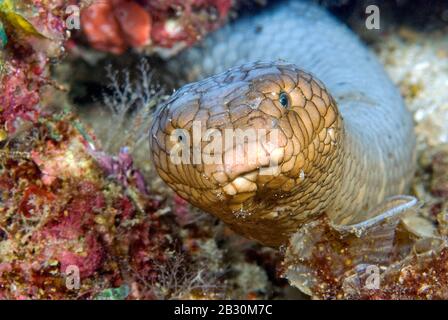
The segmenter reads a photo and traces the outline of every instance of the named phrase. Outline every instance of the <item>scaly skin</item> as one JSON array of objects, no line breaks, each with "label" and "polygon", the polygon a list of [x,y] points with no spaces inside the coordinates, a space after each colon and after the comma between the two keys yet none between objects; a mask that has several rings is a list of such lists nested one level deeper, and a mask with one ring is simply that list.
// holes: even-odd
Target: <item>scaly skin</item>
[{"label": "scaly skin", "polygon": [[[189,50],[174,64],[191,77],[201,78],[219,73],[181,88],[156,113],[151,131],[151,147],[155,167],[164,181],[182,197],[203,210],[220,218],[238,233],[270,246],[285,244],[291,234],[299,229],[302,224],[322,214],[327,214],[335,224],[342,225],[357,223],[369,218],[368,213],[388,197],[405,193],[413,176],[415,159],[415,140],[412,119],[396,89],[392,84],[375,58],[351,32],[319,8],[306,2],[290,2],[277,5],[269,11],[254,17],[243,18],[209,37],[201,47]],[[202,135],[206,130],[214,129],[222,133],[221,144],[226,145],[224,129],[264,130],[268,133],[279,133],[275,144],[260,140],[237,143],[234,147],[213,153],[221,163],[194,162],[193,123],[201,124]],[[176,129],[183,129],[191,138],[189,163],[173,164],[170,154],[178,142]],[[272,161],[278,164],[278,169],[265,174]],[[200,142],[203,153],[212,139]],[[252,151],[270,149],[265,155]],[[239,163],[234,159],[245,159]]]}]

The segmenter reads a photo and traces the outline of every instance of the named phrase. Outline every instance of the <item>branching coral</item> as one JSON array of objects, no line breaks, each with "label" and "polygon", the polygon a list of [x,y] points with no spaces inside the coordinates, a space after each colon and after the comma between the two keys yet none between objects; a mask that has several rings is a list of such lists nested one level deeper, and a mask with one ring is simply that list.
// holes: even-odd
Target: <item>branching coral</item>
[{"label": "branching coral", "polygon": [[139,190],[143,190],[143,173],[146,178],[150,175],[151,167],[148,163],[149,146],[147,142],[147,136],[154,108],[166,99],[163,88],[155,83],[153,79],[153,72],[146,60],[142,59],[138,64],[136,72],[131,74],[130,70],[117,71],[108,66],[106,71],[109,93],[103,93],[101,117],[107,121],[92,121],[88,118],[85,120],[91,123],[101,146],[100,150],[91,149],[91,154],[98,160],[109,175],[119,179],[126,185],[126,179],[130,178],[139,184]]},{"label": "branching coral", "polygon": [[113,152],[118,151],[119,146],[132,146],[131,152],[147,143],[147,133],[149,129],[149,125],[154,108],[166,98],[162,89],[159,85],[155,84],[152,78],[153,75],[149,65],[146,60],[142,59],[138,66],[137,74],[137,78],[133,80],[130,79],[130,74],[128,70],[121,72],[114,70],[109,66],[107,69],[107,73],[111,95],[104,95],[104,105],[109,108],[114,126],[105,134],[104,149]]},{"label": "branching coral", "polygon": [[158,299],[164,299],[168,298],[173,299],[189,299],[212,298],[217,298],[225,290],[221,286],[219,279],[220,274],[208,268],[205,261],[200,261],[192,265],[189,262],[182,253],[175,253],[165,263],[158,266],[158,276],[151,285]]}]

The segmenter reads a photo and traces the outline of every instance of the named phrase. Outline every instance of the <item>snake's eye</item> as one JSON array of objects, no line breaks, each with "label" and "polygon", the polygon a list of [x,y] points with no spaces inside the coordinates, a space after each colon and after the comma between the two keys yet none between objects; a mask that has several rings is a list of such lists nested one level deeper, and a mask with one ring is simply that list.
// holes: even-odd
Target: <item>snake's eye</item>
[{"label": "snake's eye", "polygon": [[279,101],[282,106],[286,108],[288,108],[290,104],[290,100],[288,94],[285,92],[281,92],[279,95]]}]

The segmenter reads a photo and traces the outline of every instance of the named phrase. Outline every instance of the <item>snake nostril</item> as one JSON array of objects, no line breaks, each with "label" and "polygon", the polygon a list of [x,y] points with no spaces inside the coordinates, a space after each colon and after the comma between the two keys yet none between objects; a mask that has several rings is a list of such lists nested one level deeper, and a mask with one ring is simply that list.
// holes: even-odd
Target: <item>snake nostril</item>
[{"label": "snake nostril", "polygon": [[281,92],[279,95],[279,101],[282,106],[286,108],[288,108],[290,104],[290,99],[287,93],[285,92]]},{"label": "snake nostril", "polygon": [[186,141],[185,133],[180,131],[179,129],[179,132],[176,132],[176,136],[177,140],[179,143],[184,143],[182,142]]}]

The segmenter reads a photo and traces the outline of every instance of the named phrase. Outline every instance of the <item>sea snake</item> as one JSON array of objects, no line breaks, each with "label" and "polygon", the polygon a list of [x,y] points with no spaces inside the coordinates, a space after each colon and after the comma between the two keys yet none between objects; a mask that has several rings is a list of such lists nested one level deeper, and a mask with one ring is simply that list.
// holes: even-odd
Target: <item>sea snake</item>
[{"label": "sea snake", "polygon": [[[406,194],[415,170],[415,136],[412,117],[396,88],[386,74],[382,66],[356,35],[324,9],[309,1],[286,1],[277,3],[259,14],[243,17],[210,35],[198,46],[187,50],[171,64],[177,71],[187,75],[192,82],[181,87],[156,111],[150,132],[150,143],[153,162],[161,178],[179,195],[195,206],[218,217],[238,233],[269,246],[278,246],[288,241],[290,235],[308,221],[325,214],[338,226],[364,224],[368,221],[383,218],[411,204],[412,198],[395,196]],[[225,129],[247,132],[251,129],[266,132],[268,139],[245,138],[225,149],[225,134],[214,136],[216,132],[224,133]],[[204,161],[203,154],[212,141],[217,143],[208,154],[222,161]],[[180,145],[188,149],[179,149],[183,161],[173,161],[173,149]],[[200,143],[193,143],[199,129]],[[271,139],[270,132],[278,134],[276,139]],[[275,163],[279,166],[266,173]],[[261,156],[259,149],[267,151]]]}]

